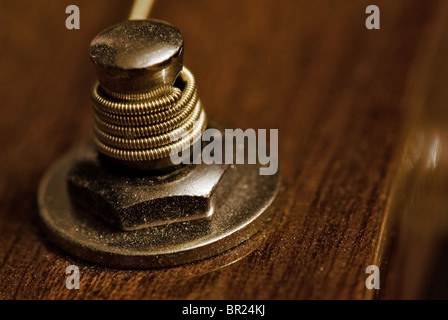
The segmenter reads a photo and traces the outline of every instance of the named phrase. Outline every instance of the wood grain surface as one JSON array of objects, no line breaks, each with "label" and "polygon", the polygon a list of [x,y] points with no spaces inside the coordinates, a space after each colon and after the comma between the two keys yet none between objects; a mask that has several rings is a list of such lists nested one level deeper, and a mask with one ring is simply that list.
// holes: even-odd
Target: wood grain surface
[{"label": "wood grain surface", "polygon": [[[380,296],[400,297],[400,293],[388,294],[388,249],[393,239],[389,230],[387,206],[402,147],[402,138],[410,111],[407,98],[411,89],[423,87],[428,79],[412,71],[418,66],[432,65],[431,55],[423,54],[438,29],[446,27],[446,4],[442,1],[301,1],[291,0],[157,1],[150,16],[168,21],[181,29],[185,39],[185,63],[198,79],[199,94],[210,118],[233,127],[279,129],[279,156],[283,179],[283,187],[275,208],[278,214],[277,224],[246,243],[217,257],[179,267],[153,270],[114,270],[91,265],[75,259],[50,244],[39,227],[36,199],[37,186],[42,175],[52,162],[74,145],[90,139],[92,119],[89,91],[95,76],[87,52],[90,41],[100,30],[127,18],[131,1],[29,1],[19,0],[0,3],[0,243],[0,299],[368,299]],[[373,263],[380,266],[384,286],[375,293],[365,289],[365,268]],[[379,4],[381,11],[381,30],[369,31],[364,27],[367,4]],[[81,30],[65,29],[65,7],[76,3],[81,9]],[[65,268],[72,264],[79,265],[81,273],[81,290],[67,290],[65,286]]]}]

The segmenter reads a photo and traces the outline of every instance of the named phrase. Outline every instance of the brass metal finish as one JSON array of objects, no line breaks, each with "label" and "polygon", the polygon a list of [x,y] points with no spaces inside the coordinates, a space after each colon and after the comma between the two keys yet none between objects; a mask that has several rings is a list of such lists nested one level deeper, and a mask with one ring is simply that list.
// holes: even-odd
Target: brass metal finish
[{"label": "brass metal finish", "polygon": [[[198,96],[195,79],[190,71],[182,66],[183,39],[178,29],[166,23],[155,20],[125,21],[100,33],[91,43],[90,56],[97,70],[99,80],[91,90],[94,115],[93,142],[74,149],[59,160],[45,175],[41,182],[38,195],[41,220],[47,233],[61,248],[80,258],[111,267],[138,268],[169,266],[199,260],[225,251],[245,241],[269,221],[271,212],[267,210],[274,199],[279,187],[279,174],[264,176],[259,174],[260,165],[196,164],[174,165],[170,160],[170,155],[185,150],[204,147],[201,137],[207,126],[207,118]],[[184,161],[196,155],[182,155]],[[212,126],[225,134],[220,126]]]},{"label": "brass metal finish", "polygon": [[102,31],[92,40],[89,51],[90,57],[96,68],[99,80],[102,86],[113,92],[126,94],[147,92],[157,87],[165,85],[172,85],[182,69],[183,59],[183,36],[175,26],[158,20],[138,20],[126,21]]},{"label": "brass metal finish", "polygon": [[109,89],[104,90],[97,82],[92,91],[93,104],[95,113],[94,140],[97,147],[100,152],[115,159],[127,161],[148,161],[168,157],[172,152],[187,148],[200,138],[207,124],[206,117],[197,95],[196,82],[191,73],[185,67],[181,74],[183,89],[164,86],[156,88],[149,92],[138,94],[132,94],[112,93]]},{"label": "brass metal finish", "polygon": [[275,212],[270,206],[276,195],[280,184],[279,174],[272,176],[262,176],[258,175],[259,165],[233,165],[224,173],[214,194],[214,213],[206,219],[187,221],[156,226],[130,231],[117,230],[102,220],[83,212],[79,212],[72,206],[67,187],[66,177],[73,165],[93,151],[87,144],[71,151],[52,166],[42,179],[39,189],[38,200],[41,218],[44,228],[53,241],[66,251],[80,258],[105,266],[125,268],[145,268],[170,266],[195,261],[221,253],[243,242],[270,222]]},{"label": "brass metal finish", "polygon": [[[207,219],[214,214],[215,206],[215,199],[213,195],[218,183],[229,166],[216,164],[210,165],[193,165],[180,167],[175,170],[162,173],[157,175],[141,172],[133,175],[114,166],[109,166],[102,161],[93,145],[85,147],[85,151],[79,155],[67,174],[67,187],[72,202],[77,211],[81,214],[98,217],[114,229],[125,231],[136,230],[149,227],[167,225],[186,221]],[[204,221],[197,222],[206,225]]]}]

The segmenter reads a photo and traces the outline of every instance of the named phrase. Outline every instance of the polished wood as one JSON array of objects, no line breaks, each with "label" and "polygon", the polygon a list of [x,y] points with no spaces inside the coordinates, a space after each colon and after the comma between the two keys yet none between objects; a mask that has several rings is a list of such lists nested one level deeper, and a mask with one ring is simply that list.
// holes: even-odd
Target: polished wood
[{"label": "polished wood", "polygon": [[[412,90],[423,87],[429,76],[419,78],[416,66],[432,65],[432,56],[423,53],[445,23],[446,4],[442,1],[384,1],[379,4],[381,11],[381,30],[368,31],[364,26],[366,1],[297,1],[293,0],[157,1],[151,16],[171,22],[183,32],[185,39],[185,63],[197,78],[200,96],[210,118],[233,127],[279,129],[279,156],[283,179],[283,188],[276,205],[277,224],[236,249],[217,257],[179,267],[153,270],[113,270],[84,263],[62,252],[48,242],[38,225],[36,195],[39,179],[52,162],[74,145],[90,138],[92,120],[89,91],[95,75],[87,54],[89,42],[101,29],[125,19],[130,10],[129,1],[74,1],[81,9],[81,29],[68,31],[65,27],[67,1],[1,1],[0,8],[0,95],[1,99],[0,138],[0,299],[202,299],[368,299],[380,296],[389,289],[386,280],[379,293],[365,289],[365,267],[374,264],[381,266],[382,278],[387,279],[391,234],[387,206],[402,148],[402,140],[410,110],[407,98]],[[81,271],[81,290],[65,289],[65,267],[77,264]],[[389,297],[401,297],[396,291]]]}]

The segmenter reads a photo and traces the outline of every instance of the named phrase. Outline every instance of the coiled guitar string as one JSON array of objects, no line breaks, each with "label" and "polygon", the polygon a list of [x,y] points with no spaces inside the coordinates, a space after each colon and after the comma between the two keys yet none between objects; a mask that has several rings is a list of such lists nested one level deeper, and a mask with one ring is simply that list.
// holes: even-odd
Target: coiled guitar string
[{"label": "coiled guitar string", "polygon": [[92,90],[93,108],[95,114],[94,119],[94,143],[100,152],[112,158],[128,161],[146,161],[164,158],[173,153],[189,147],[200,138],[207,125],[206,116],[198,98],[195,79],[189,70],[184,67],[180,75],[184,85],[182,90],[173,86],[162,86],[145,93],[129,94],[111,92],[97,83]]}]

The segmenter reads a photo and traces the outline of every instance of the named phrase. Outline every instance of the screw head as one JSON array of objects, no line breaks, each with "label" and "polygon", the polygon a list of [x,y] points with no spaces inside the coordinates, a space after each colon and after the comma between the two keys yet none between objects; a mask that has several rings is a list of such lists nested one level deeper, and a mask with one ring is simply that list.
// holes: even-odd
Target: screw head
[{"label": "screw head", "polygon": [[173,84],[183,67],[183,37],[179,29],[168,23],[158,20],[129,20],[111,27],[99,33],[91,42],[89,53],[97,72],[100,84],[110,91],[129,94],[147,92],[162,85]]}]

